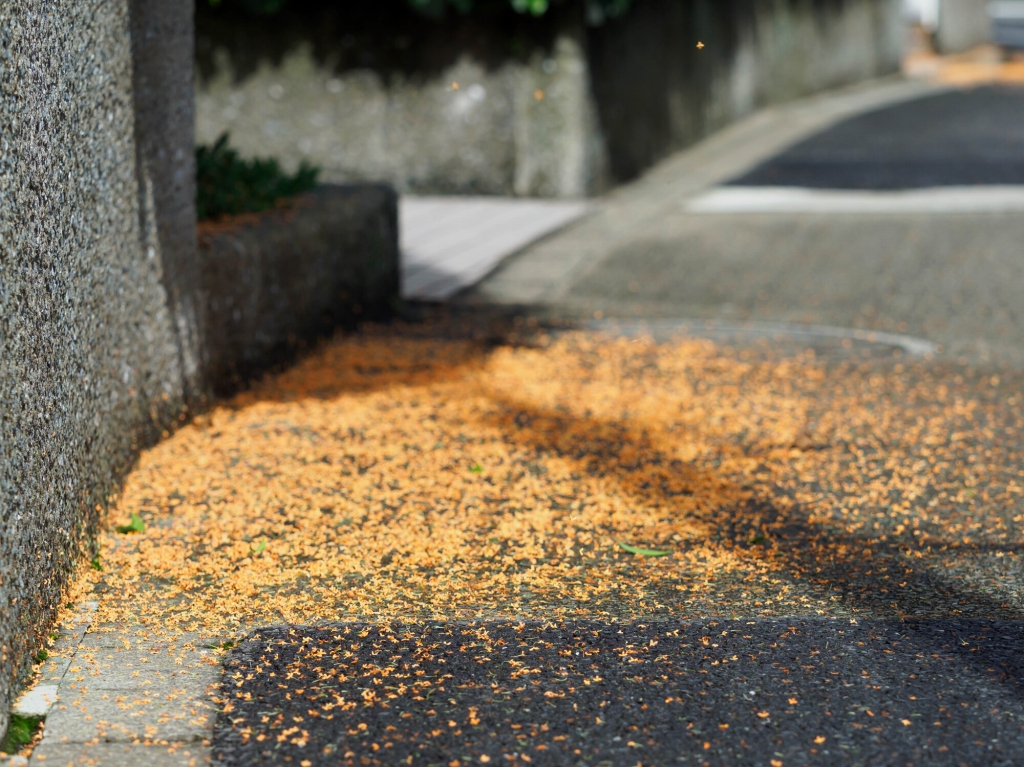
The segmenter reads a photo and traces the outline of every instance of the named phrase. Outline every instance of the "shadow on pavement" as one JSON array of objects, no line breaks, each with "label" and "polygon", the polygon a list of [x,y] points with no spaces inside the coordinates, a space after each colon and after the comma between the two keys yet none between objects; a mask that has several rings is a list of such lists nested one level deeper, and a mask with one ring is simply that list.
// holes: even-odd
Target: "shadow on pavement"
[{"label": "shadow on pavement", "polygon": [[[930,539],[927,558],[914,556],[923,549],[910,535],[892,540],[848,535],[837,527],[812,522],[806,510],[794,504],[784,511],[770,496],[752,496],[732,505],[707,508],[698,516],[679,510],[697,522],[701,536],[752,559],[762,560],[794,582],[826,598],[835,597],[846,613],[860,618],[902,621],[905,633],[926,644],[949,637],[936,635],[930,624],[934,621],[993,619],[1006,622],[1005,629],[977,639],[965,659],[982,677],[997,673],[1001,683],[1019,697],[1024,691],[1024,666],[1008,666],[1003,641],[1022,642],[1024,614],[1007,603],[944,575],[943,557],[932,552],[942,544],[941,531]],[[705,493],[731,480],[670,458],[672,445],[650,433],[637,432],[625,423],[611,423],[528,409],[508,401],[502,423],[504,434],[539,450],[548,451],[575,462],[583,472],[617,483],[637,504],[672,509],[678,496]],[[980,554],[1021,551],[1024,546],[948,543],[956,554]],[[749,614],[749,605],[721,605],[719,615]],[[623,447],[628,444],[630,457],[624,460]],[[1005,630],[1017,635],[1010,641]],[[962,629],[950,629],[956,637]]]}]

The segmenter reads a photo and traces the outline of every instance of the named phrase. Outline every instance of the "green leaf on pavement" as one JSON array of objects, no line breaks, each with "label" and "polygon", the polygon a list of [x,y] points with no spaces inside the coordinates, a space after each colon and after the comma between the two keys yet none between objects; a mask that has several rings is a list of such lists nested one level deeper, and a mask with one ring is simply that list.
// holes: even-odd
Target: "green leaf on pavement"
[{"label": "green leaf on pavement", "polygon": [[116,531],[121,534],[136,533],[140,533],[145,531],[145,524],[139,515],[133,512],[131,516],[130,524],[117,526]]},{"label": "green leaf on pavement", "polygon": [[262,539],[256,547],[251,549],[251,554],[255,556],[261,553],[265,550],[267,546],[266,539]]},{"label": "green leaf on pavement", "polygon": [[619,546],[628,553],[649,557],[660,557],[669,555],[671,551],[666,550],[650,549],[632,546],[625,543],[619,542]]},{"label": "green leaf on pavement", "polygon": [[483,469],[481,465],[474,463],[469,467],[471,472],[476,473],[482,473]]}]

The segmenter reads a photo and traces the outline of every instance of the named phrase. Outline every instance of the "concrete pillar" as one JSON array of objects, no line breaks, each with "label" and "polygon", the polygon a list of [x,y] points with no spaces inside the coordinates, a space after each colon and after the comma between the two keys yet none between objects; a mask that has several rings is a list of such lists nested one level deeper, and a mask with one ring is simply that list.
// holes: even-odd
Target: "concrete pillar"
[{"label": "concrete pillar", "polygon": [[940,0],[939,11],[939,21],[937,35],[937,45],[941,53],[958,53],[991,41],[991,25],[987,10],[987,0]]},{"label": "concrete pillar", "polygon": [[182,380],[181,386],[186,402],[202,398],[205,393],[202,334],[205,303],[199,292],[200,280],[195,208],[194,7],[193,0],[130,0],[130,12],[135,122],[140,221],[143,253],[162,264],[162,278],[176,335]]},{"label": "concrete pillar", "polygon": [[128,0],[3,0],[0,4],[0,398],[0,605],[0,734],[5,730],[12,699],[49,630],[66,588],[97,529],[101,509],[140,445],[170,422],[169,403],[181,400],[179,362],[161,283],[159,260],[140,252],[140,220]]}]

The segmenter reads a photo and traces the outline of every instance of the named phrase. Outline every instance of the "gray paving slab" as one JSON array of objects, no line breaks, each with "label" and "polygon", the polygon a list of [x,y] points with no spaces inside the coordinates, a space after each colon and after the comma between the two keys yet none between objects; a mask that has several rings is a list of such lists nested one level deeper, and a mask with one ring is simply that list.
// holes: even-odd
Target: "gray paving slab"
[{"label": "gray paving slab", "polygon": [[185,744],[152,745],[101,742],[85,744],[44,743],[36,749],[29,763],[37,767],[136,767],[141,764],[150,767],[198,767],[212,762],[208,748]]},{"label": "gray paving slab", "polygon": [[62,680],[71,663],[78,646],[84,637],[92,621],[92,617],[96,607],[95,603],[89,603],[81,606],[72,618],[66,622],[52,644],[47,648],[48,657],[40,669],[38,683],[43,684],[59,684]]},{"label": "gray paving slab", "polygon": [[43,743],[89,743],[96,739],[100,742],[132,742],[138,740],[177,742],[200,742],[208,737],[212,719],[212,707],[200,696],[190,694],[187,687],[168,689],[108,690],[81,688],[62,696],[47,718]]},{"label": "gray paving slab", "polygon": [[518,199],[491,197],[405,197],[400,202],[400,234],[402,257],[402,296],[410,300],[437,301],[446,299],[475,283],[495,267],[501,260],[585,215],[590,205],[583,201]]},{"label": "gray paving slab", "polygon": [[94,626],[79,640],[59,686],[57,699],[46,718],[43,740],[33,753],[32,764],[79,763],[106,765],[137,764],[147,760],[157,765],[188,765],[209,762],[209,745],[216,708],[212,699],[220,671],[220,661],[197,635],[183,635],[170,642],[158,637],[144,636],[112,626]]},{"label": "gray paving slab", "polygon": [[147,687],[163,689],[184,684],[191,686],[202,683],[210,678],[210,669],[216,667],[216,659],[197,636],[185,635],[172,643],[165,640],[136,640],[130,649],[124,646],[122,633],[116,632],[107,633],[101,630],[86,635],[79,647],[75,665],[70,668],[69,681],[93,689],[136,689]]}]

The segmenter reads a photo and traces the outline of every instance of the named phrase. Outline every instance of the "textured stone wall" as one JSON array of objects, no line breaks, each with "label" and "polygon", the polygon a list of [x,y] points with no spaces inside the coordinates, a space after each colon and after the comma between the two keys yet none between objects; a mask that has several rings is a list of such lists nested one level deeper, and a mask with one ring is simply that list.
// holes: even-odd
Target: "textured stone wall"
[{"label": "textured stone wall", "polygon": [[126,0],[5,0],[0,6],[0,334],[0,630],[0,730],[5,729],[8,704],[44,634],[101,511],[140,444],[161,431],[183,403],[181,356],[163,282],[160,253],[143,249],[137,177],[129,11]]},{"label": "textured stone wall", "polygon": [[[319,24],[316,15],[282,19],[287,32],[276,39],[266,33],[279,19],[200,23],[206,74],[197,87],[197,138],[209,144],[226,130],[244,154],[276,156],[294,169],[303,159],[323,167],[323,178],[338,182],[369,179],[388,180],[403,192],[575,197],[602,192],[611,182],[629,179],[660,158],[759,106],[896,71],[904,32],[899,0],[641,0],[623,18],[590,28],[563,3],[534,36],[492,40],[490,51],[475,53],[469,40],[501,37],[492,28],[463,35],[453,18],[450,29],[435,29],[420,19],[423,52],[385,51],[377,58],[412,62],[402,67],[362,62],[353,51],[375,40],[361,18],[334,19],[329,8]],[[394,40],[403,41],[396,19]],[[281,51],[281,39],[290,41],[291,48]],[[429,66],[440,57],[445,66]]]}]

